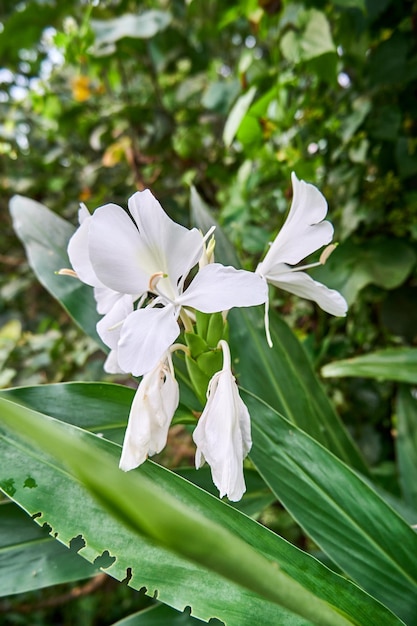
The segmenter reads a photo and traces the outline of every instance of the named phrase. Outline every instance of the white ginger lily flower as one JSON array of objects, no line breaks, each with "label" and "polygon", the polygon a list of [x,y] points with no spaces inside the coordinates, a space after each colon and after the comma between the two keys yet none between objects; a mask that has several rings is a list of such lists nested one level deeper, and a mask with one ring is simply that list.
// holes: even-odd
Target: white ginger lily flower
[{"label": "white ginger lily flower", "polygon": [[[121,322],[133,309],[134,297],[109,288],[102,283],[96,274],[89,258],[88,240],[92,217],[85,205],[81,203],[78,215],[80,226],[71,238],[68,245],[68,253],[71,264],[78,278],[83,282],[93,287],[96,306],[98,313],[104,316],[99,322],[105,329]],[[111,349],[104,365],[104,370],[109,373],[122,373],[117,357],[117,342],[114,342],[114,334],[109,341],[103,338],[103,333],[98,332],[103,340]]]},{"label": "white ginger lily flower", "polygon": [[193,433],[193,439],[197,446],[196,455],[196,468],[199,469],[206,461],[210,465],[213,481],[220,493],[220,497],[227,496],[230,501],[239,501],[246,489],[243,472],[243,461],[252,447],[250,420],[248,409],[240,397],[235,379],[231,370],[231,360],[229,347],[225,341],[221,339],[220,344],[223,351],[223,368],[212,377],[208,389],[208,399],[204,410]]},{"label": "white ginger lily flower", "polygon": [[[333,227],[331,223],[324,220],[328,209],[326,200],[319,190],[311,184],[298,180],[296,175],[292,172],[293,198],[288,216],[283,226],[275,239],[272,243],[265,257],[256,269],[256,273],[263,277],[268,283],[301,297],[314,301],[325,311],[336,316],[345,316],[348,307],[346,301],[338,291],[330,289],[321,283],[312,279],[304,270],[324,263],[328,256],[325,250],[318,263],[303,266],[293,267],[303,259],[320,248],[330,243],[333,237]],[[272,345],[268,329],[267,304],[265,318],[268,343]]]},{"label": "white ginger lily flower", "polygon": [[[124,210],[116,205],[106,205],[96,210],[92,217],[89,232],[89,258],[95,274],[106,287],[130,295],[152,293],[157,296],[146,308],[140,308],[130,313],[123,319],[104,328],[104,323],[100,322],[98,331],[103,340],[111,347],[116,346],[118,362],[123,370],[137,376],[143,375],[155,367],[162,356],[179,335],[180,329],[177,321],[183,307],[193,307],[205,313],[212,313],[230,309],[235,306],[249,306],[264,303],[267,297],[267,287],[265,281],[257,274],[214,263],[202,268],[185,290],[184,283],[191,269],[198,263],[203,251],[204,238],[197,229],[190,230],[174,222],[168,217],[150,191],[146,190],[134,194],[129,200],[129,209],[134,222]],[[115,332],[114,339],[110,339],[111,332]]]},{"label": "white ginger lily flower", "polygon": [[141,465],[148,457],[160,452],[166,445],[168,430],[174,414],[179,404],[179,387],[173,373],[171,355],[168,351],[155,368],[146,374],[140,383],[131,406],[127,428],[125,434],[119,467],[126,472]]}]

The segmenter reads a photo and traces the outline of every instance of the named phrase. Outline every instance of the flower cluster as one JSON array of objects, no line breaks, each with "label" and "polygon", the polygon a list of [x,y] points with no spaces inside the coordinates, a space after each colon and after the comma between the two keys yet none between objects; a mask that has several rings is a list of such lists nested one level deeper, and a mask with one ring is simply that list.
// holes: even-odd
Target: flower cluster
[{"label": "flower cluster", "polygon": [[[311,279],[303,270],[307,267],[290,267],[331,241],[334,230],[329,222],[323,221],[327,211],[326,200],[316,188],[293,176],[294,196],[288,219],[255,272],[240,270],[214,262],[212,240],[207,244],[213,228],[204,236],[200,231],[183,227],[171,220],[149,190],[135,193],[128,201],[129,213],[115,204],[106,204],[91,214],[82,204],[79,214],[79,227],[69,242],[68,253],[75,274],[83,282],[93,287],[98,311],[102,317],[97,326],[98,334],[110,350],[104,369],[111,373],[129,373],[142,378],[132,403],[119,467],[126,471],[136,468],[150,456],[161,451],[166,443],[169,426],[179,403],[179,388],[172,361],[172,353],[179,348],[191,357],[190,346],[199,345],[199,356],[216,363],[220,354],[223,365],[215,370],[204,384],[207,402],[193,434],[196,445],[196,466],[200,467],[207,460],[221,497],[225,495],[231,500],[239,500],[244,492],[243,461],[251,447],[250,419],[248,411],[240,397],[232,371],[230,351],[221,327],[214,346],[209,346],[205,338],[198,335],[198,319],[203,314],[210,314],[223,325],[228,309],[265,304],[267,339],[272,346],[268,328],[268,283],[315,301],[325,310],[335,315],[344,315],[348,307],[340,294]],[[189,345],[175,342],[183,329]]]}]

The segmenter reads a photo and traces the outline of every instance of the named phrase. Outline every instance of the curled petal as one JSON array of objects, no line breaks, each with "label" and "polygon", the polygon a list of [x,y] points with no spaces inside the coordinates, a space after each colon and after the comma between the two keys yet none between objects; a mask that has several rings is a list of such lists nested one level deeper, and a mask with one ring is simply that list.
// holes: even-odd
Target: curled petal
[{"label": "curled petal", "polygon": [[91,286],[98,287],[102,285],[94,270],[90,260],[88,245],[89,232],[91,221],[91,217],[85,206],[79,212],[80,225],[74,234],[70,239],[67,250],[72,267],[81,281]]},{"label": "curled petal", "polygon": [[345,316],[348,308],[347,302],[339,292],[329,288],[317,281],[311,278],[307,273],[300,271],[294,271],[288,268],[288,271],[279,273],[268,281],[279,288],[287,291],[301,297],[314,301],[326,312],[336,316]]},{"label": "curled petal", "polygon": [[205,460],[210,465],[213,481],[220,493],[220,497],[226,496],[232,501],[239,501],[246,489],[243,472],[243,460],[249,452],[252,444],[250,430],[250,417],[247,407],[240,398],[235,380],[230,370],[223,370],[215,375],[210,382],[208,400],[205,408],[193,433],[193,439],[197,446],[196,457],[196,468],[201,467]]},{"label": "curled petal", "polygon": [[145,461],[147,457],[160,452],[166,444],[168,431],[171,421],[179,402],[179,390],[178,383],[172,375],[168,366],[164,362],[160,362],[154,369],[144,376],[137,390],[131,407],[128,424],[125,435],[119,467],[124,471],[128,471],[137,467]]},{"label": "curled petal", "polygon": [[243,307],[261,304],[265,302],[268,294],[266,282],[257,274],[216,263],[212,263],[202,268],[186,290],[176,301],[179,304],[193,307],[205,313],[213,313],[231,309],[233,307]]},{"label": "curled petal", "polygon": [[323,221],[327,213],[327,203],[323,195],[314,185],[298,180],[294,172],[292,176],[293,192],[293,199],[288,216],[282,228],[273,242],[264,259],[258,266],[257,271],[267,277],[276,263],[285,263],[294,265],[331,241],[333,236],[333,227],[330,222]]},{"label": "curled petal", "polygon": [[[113,350],[117,350],[122,325],[127,317],[132,314],[133,308],[133,300],[132,296],[119,294],[119,298],[115,302],[109,311],[97,324],[97,332],[104,343]],[[125,369],[122,371],[130,371]]]},{"label": "curled petal", "polygon": [[94,271],[104,285],[116,291],[128,294],[142,294],[148,290],[149,275],[142,266],[142,259],[146,251],[138,231],[132,220],[122,208],[114,204],[108,204],[96,210],[92,217],[89,232],[89,254]]},{"label": "curled petal", "polygon": [[118,356],[120,365],[125,372],[130,372],[135,376],[144,375],[155,367],[163,355],[178,336],[180,331],[176,318],[175,309],[171,304],[161,308],[148,308],[136,310],[127,317],[121,328],[120,339],[118,345]]}]

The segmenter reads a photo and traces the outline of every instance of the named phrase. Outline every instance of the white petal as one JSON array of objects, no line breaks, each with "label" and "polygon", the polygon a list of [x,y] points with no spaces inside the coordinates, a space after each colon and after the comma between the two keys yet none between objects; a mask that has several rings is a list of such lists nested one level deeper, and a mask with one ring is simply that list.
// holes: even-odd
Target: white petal
[{"label": "white petal", "polygon": [[[171,286],[176,287],[180,278],[186,276],[197,263],[201,255],[203,247],[203,237],[197,229],[190,230],[171,220],[148,189],[134,194],[128,201],[129,209],[137,225],[148,252],[147,257],[143,261],[149,269],[150,275],[160,271],[167,274]],[[165,287],[162,280],[158,286],[162,291]],[[167,291],[166,296],[173,298],[175,294]]]},{"label": "white petal", "polygon": [[301,297],[314,301],[325,311],[336,316],[345,316],[348,308],[347,302],[337,290],[330,289],[321,283],[312,279],[307,273],[300,271],[292,271],[288,268],[289,271],[277,274],[276,278],[268,278],[269,282],[279,288],[287,291]]},{"label": "white petal", "polygon": [[91,220],[91,215],[84,215],[80,220],[81,224],[69,241],[67,251],[72,267],[81,281],[91,286],[101,286],[102,284],[96,274],[90,261],[88,243],[89,231]]},{"label": "white petal", "polygon": [[[95,296],[97,310],[99,314],[104,315],[110,311],[113,307],[124,295],[109,288],[104,286],[94,287],[94,298]],[[129,295],[128,297],[132,302],[132,296]]]},{"label": "white petal", "polygon": [[261,304],[266,301],[268,293],[266,282],[257,274],[243,270],[238,270],[230,266],[226,267],[217,263],[213,263],[202,268],[198,273],[187,289],[176,301],[179,304],[191,306],[205,313],[212,313],[230,309],[234,307],[243,307]]},{"label": "white petal", "polygon": [[111,374],[121,374],[126,373],[121,369],[119,365],[118,360],[117,350],[111,350],[109,353],[103,366],[104,372]]},{"label": "white petal", "polygon": [[149,274],[143,269],[141,258],[144,254],[144,246],[138,231],[132,220],[122,208],[114,204],[108,204],[95,211],[91,219],[89,238],[89,254],[94,271],[103,284],[116,291],[128,294],[142,294],[148,290]]},{"label": "white petal", "polygon": [[104,343],[113,350],[117,349],[122,324],[127,317],[132,314],[133,308],[133,300],[132,296],[119,294],[119,297],[107,314],[97,323],[97,332]]},{"label": "white petal", "polygon": [[171,421],[179,402],[179,391],[178,384],[171,374],[168,367],[162,363],[158,363],[157,367],[143,377],[136,393],[131,407],[128,424],[125,435],[119,467],[125,471],[133,469],[145,461],[147,457],[160,452],[166,444],[168,431]]},{"label": "white petal", "polygon": [[118,356],[121,367],[135,376],[140,376],[148,372],[156,366],[161,357],[178,336],[180,331],[175,315],[175,309],[171,304],[162,308],[150,308],[140,309],[130,314],[122,326],[118,348]]},{"label": "white petal", "polygon": [[243,472],[243,460],[251,448],[250,419],[247,408],[240,398],[235,380],[231,372],[224,370],[215,375],[211,381],[208,401],[192,436],[197,446],[196,463],[197,467],[201,466],[201,461],[205,458],[210,466],[213,480],[220,493],[220,497],[226,496],[232,501],[239,501],[246,489]]},{"label": "white petal", "polygon": [[304,181],[299,181],[293,172],[292,176],[293,192],[293,199],[287,219],[271,246],[262,262],[258,267],[257,271],[265,276],[276,263],[285,263],[294,265],[331,241],[333,236],[333,227],[330,222],[322,221],[327,213],[327,203],[324,197],[316,187]]}]

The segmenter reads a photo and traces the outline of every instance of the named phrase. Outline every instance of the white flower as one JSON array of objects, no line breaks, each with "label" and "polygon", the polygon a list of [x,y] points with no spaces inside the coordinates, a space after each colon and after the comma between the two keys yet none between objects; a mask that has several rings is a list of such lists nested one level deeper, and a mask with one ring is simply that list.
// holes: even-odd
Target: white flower
[{"label": "white flower", "polygon": [[[324,220],[328,209],[326,200],[319,190],[311,184],[298,180],[294,172],[292,173],[293,199],[288,216],[283,226],[270,247],[263,261],[258,265],[256,272],[272,285],[301,297],[315,301],[325,311],[336,316],[345,316],[347,309],[347,303],[340,293],[314,280],[302,270],[321,264],[317,263],[306,266],[291,267],[320,248],[330,243],[333,236],[333,227],[330,222]],[[321,262],[325,263],[325,258],[321,258]]]},{"label": "white flower", "polygon": [[209,384],[207,403],[193,434],[193,439],[197,446],[196,457],[196,465],[197,469],[203,466],[205,459],[210,466],[213,480],[220,493],[220,497],[226,496],[232,501],[239,501],[246,489],[243,472],[243,459],[247,456],[252,444],[250,426],[250,418],[248,410],[240,397],[235,379],[231,371],[230,351],[226,342],[223,339],[220,343],[223,351],[223,368],[213,376]]},{"label": "white flower", "polygon": [[125,472],[140,466],[148,457],[160,452],[166,444],[168,431],[171,421],[179,403],[179,388],[173,374],[171,356],[168,352],[154,369],[145,375],[139,385],[130,410],[128,425],[125,434],[119,467]]},{"label": "white flower", "polygon": [[[235,306],[249,306],[264,303],[267,297],[267,287],[264,280],[257,274],[214,263],[203,267],[185,290],[184,283],[190,271],[198,262],[203,252],[204,239],[197,229],[189,230],[171,220],[150,192],[146,190],[134,194],[129,200],[129,209],[133,219],[122,209],[116,205],[106,205],[98,209],[91,218],[88,241],[89,257],[94,273],[105,286],[115,291],[134,296],[147,293],[157,296],[146,308],[139,308],[105,328],[101,321],[97,330],[105,343],[117,351],[118,362],[123,370],[137,376],[143,375],[155,367],[163,355],[179,334],[180,330],[177,319],[183,312],[181,307],[192,307],[208,314],[230,309]],[[114,339],[109,338],[114,331]]]}]

